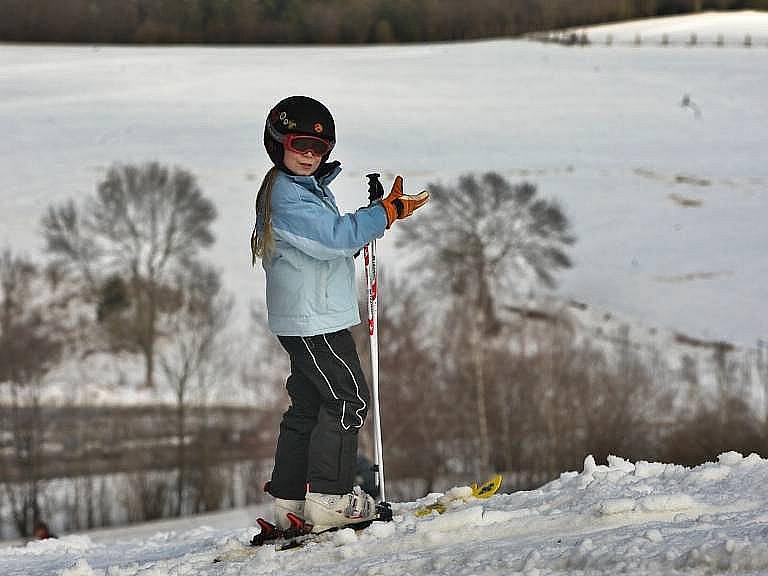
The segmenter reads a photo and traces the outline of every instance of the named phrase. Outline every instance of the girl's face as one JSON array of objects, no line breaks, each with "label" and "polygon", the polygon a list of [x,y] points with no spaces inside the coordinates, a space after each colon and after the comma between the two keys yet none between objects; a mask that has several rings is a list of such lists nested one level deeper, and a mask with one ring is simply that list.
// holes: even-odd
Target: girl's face
[{"label": "girl's face", "polygon": [[285,149],[283,161],[286,167],[292,172],[297,175],[304,176],[312,175],[318,168],[322,160],[322,156],[316,154],[310,150],[300,153]]}]

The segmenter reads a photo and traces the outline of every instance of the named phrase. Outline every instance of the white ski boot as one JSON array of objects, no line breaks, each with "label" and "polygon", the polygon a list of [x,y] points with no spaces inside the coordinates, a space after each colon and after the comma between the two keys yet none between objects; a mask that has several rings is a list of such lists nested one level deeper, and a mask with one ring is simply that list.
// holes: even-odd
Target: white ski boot
[{"label": "white ski boot", "polygon": [[307,492],[304,511],[306,521],[313,525],[312,532],[322,532],[330,529],[343,527],[370,521],[375,519],[377,515],[376,504],[374,499],[363,491],[359,486],[355,486],[351,493],[341,495]]},{"label": "white ski boot", "polygon": [[288,518],[288,514],[291,513],[304,520],[305,510],[305,500],[290,500],[275,498],[274,501],[274,514],[275,526],[285,531],[293,526]]}]

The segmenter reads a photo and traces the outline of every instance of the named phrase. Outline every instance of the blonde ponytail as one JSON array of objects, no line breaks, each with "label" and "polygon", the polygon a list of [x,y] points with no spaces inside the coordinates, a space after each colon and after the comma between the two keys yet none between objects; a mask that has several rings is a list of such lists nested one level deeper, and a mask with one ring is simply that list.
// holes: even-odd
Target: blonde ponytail
[{"label": "blonde ponytail", "polygon": [[[271,196],[274,183],[279,170],[273,166],[267,173],[262,182],[256,198],[256,214],[257,220],[251,238],[252,265],[255,265],[257,257],[264,259],[269,259],[274,248],[274,241],[271,217]],[[258,224],[260,220],[263,228],[260,235],[258,231]]]}]

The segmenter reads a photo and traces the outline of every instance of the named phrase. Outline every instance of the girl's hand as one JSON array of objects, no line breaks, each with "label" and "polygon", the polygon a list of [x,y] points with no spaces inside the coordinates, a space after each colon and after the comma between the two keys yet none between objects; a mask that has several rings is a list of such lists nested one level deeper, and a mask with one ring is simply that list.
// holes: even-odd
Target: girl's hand
[{"label": "girl's hand", "polygon": [[386,211],[387,217],[387,229],[389,229],[392,223],[398,219],[403,219],[409,216],[418,208],[425,204],[429,198],[429,192],[425,190],[416,195],[405,195],[402,190],[403,182],[403,178],[398,175],[395,180],[390,193],[387,197],[382,199],[381,202]]}]

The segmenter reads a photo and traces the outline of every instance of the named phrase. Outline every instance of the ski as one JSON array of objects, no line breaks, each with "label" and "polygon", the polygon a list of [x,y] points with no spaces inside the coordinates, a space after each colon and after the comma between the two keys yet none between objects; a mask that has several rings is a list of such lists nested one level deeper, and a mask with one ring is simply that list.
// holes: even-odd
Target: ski
[{"label": "ski", "polygon": [[253,537],[248,545],[242,544],[239,547],[229,550],[214,558],[214,563],[222,562],[228,560],[236,560],[249,557],[256,550],[268,544],[273,544],[278,545],[282,542],[288,542],[306,535],[310,534],[313,526],[294,514],[288,512],[287,517],[291,526],[285,529],[281,528],[262,518],[257,518],[257,523],[261,531]]},{"label": "ski", "polygon": [[[393,517],[391,506],[385,502],[379,502],[376,506],[376,516],[370,520],[333,527],[322,531],[316,531],[312,524],[307,523],[293,515],[289,515],[289,519],[296,533],[290,534],[283,533],[281,538],[274,542],[275,548],[278,551],[288,550],[301,547],[310,542],[324,541],[335,532],[349,528],[357,532],[362,530],[370,526],[375,522],[387,522],[392,521]],[[251,545],[259,545],[255,541],[260,535],[256,535]]]},{"label": "ski", "polygon": [[241,543],[235,547],[225,551],[214,558],[213,563],[246,560],[265,547],[273,546],[275,551],[285,551],[300,548],[310,543],[316,543],[328,541],[334,533],[347,528],[351,528],[357,532],[369,527],[378,518],[367,521],[335,527],[319,532],[313,532],[311,524],[305,523],[296,517],[293,517],[303,523],[303,528],[296,528],[293,524],[295,519],[291,519],[292,527],[284,531],[260,517],[257,521],[262,530],[259,534],[255,535],[249,544]]},{"label": "ski", "polygon": [[376,507],[377,517],[367,521],[347,524],[321,531],[313,531],[314,526],[290,512],[287,516],[291,526],[286,529],[282,529],[262,518],[256,520],[261,531],[253,537],[249,544],[242,544],[232,549],[226,551],[214,558],[213,563],[228,561],[246,560],[266,545],[272,545],[276,551],[281,551],[299,548],[311,542],[320,542],[325,541],[335,532],[348,528],[358,531],[365,529],[375,522],[388,522],[394,519],[390,504],[379,502]]},{"label": "ski", "polygon": [[496,494],[500,487],[503,479],[502,475],[498,474],[482,484],[472,484],[471,486],[457,487],[453,488],[437,499],[434,503],[418,507],[415,513],[416,517],[425,517],[435,512],[442,515],[450,506],[477,499],[486,499]]},{"label": "ski", "polygon": [[[282,529],[262,518],[256,520],[261,531],[254,536],[249,544],[243,543],[223,552],[214,558],[213,562],[245,561],[267,546],[273,546],[276,551],[285,551],[299,549],[309,544],[329,541],[335,532],[348,528],[361,531],[379,521],[392,521],[393,512],[389,503],[381,502],[377,504],[377,516],[369,521],[344,525],[319,532],[313,531],[314,526],[293,514],[288,514],[290,528]],[[441,514],[449,512],[452,507],[469,501],[487,499],[497,493],[501,486],[502,476],[497,474],[484,483],[452,488],[433,503],[415,509],[415,517],[425,517],[434,513]]]},{"label": "ski", "polygon": [[373,519],[367,521],[335,527],[319,532],[311,532],[293,537],[281,539],[280,541],[275,542],[275,551],[283,551],[299,548],[309,543],[321,542],[327,540],[336,532],[349,528],[356,532],[361,531],[373,524],[377,519]]}]

